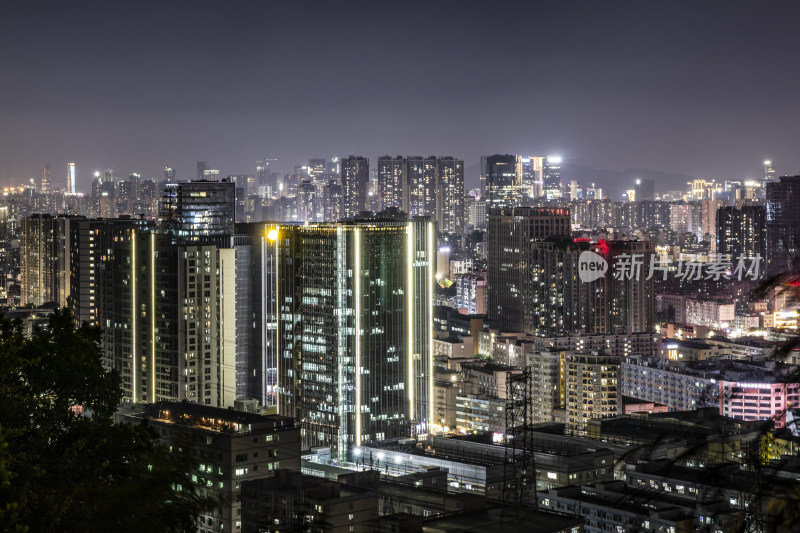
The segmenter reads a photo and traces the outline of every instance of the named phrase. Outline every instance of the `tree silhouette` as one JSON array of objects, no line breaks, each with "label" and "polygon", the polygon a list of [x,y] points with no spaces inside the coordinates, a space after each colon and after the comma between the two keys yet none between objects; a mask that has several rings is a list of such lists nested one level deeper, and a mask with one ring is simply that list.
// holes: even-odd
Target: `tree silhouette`
[{"label": "tree silhouette", "polygon": [[[17,522],[16,530],[0,527],[2,531],[46,531],[196,531],[195,518],[212,503],[197,493],[189,477],[194,461],[185,453],[172,453],[159,443],[157,434],[150,425],[115,424],[112,417],[121,400],[120,377],[103,369],[100,346],[100,329],[85,324],[76,330],[67,309],[53,314],[46,327],[35,330],[28,339],[22,334],[22,321],[0,318],[0,421],[7,448],[5,452],[0,451],[0,515],[7,513]],[[7,470],[7,487],[3,487],[3,470]]]}]

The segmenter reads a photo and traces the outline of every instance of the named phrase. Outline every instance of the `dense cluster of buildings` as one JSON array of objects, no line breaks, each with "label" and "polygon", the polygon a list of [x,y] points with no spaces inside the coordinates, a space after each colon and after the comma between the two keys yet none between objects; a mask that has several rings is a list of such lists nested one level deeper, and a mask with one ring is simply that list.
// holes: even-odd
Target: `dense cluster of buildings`
[{"label": "dense cluster of buildings", "polygon": [[[150,420],[166,442],[191,441],[202,463],[191,479],[223,503],[199,519],[198,531],[453,531],[471,531],[466,524],[526,524],[526,511],[539,513],[542,531],[675,531],[690,528],[719,532],[761,519],[784,485],[797,481],[795,413],[800,397],[797,354],[775,352],[797,329],[793,282],[755,292],[765,275],[784,271],[793,263],[800,234],[799,175],[776,178],[765,168],[765,180],[713,182],[694,180],[686,191],[656,193],[653,181],[640,179],[617,201],[566,178],[560,158],[497,154],[481,158],[479,189],[465,191],[463,161],[452,157],[380,156],[372,170],[366,156],[312,160],[284,176],[260,160],[253,175],[222,177],[205,162],[198,162],[196,179],[181,182],[170,167],[158,183],[134,174],[123,180],[109,170],[93,175],[91,195],[75,193],[76,167],[68,164],[66,189],[57,192],[48,166],[38,186],[9,191],[0,200],[0,295],[8,309],[38,323],[47,308],[68,307],[77,322],[101,327],[104,364],[122,377],[123,399],[120,421]],[[746,490],[754,461],[777,480],[755,500]],[[732,486],[702,476],[711,464],[728,470]]]}]

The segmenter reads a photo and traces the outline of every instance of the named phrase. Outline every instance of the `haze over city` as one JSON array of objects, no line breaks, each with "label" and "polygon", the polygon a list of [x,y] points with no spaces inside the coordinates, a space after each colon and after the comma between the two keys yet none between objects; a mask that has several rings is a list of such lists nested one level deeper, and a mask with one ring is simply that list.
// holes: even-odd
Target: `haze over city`
[{"label": "haze over city", "polygon": [[477,186],[479,156],[492,153],[560,154],[576,179],[600,181],[609,190],[620,192],[629,184],[614,182],[651,171],[680,174],[664,176],[670,187],[684,185],[686,176],[720,180],[759,177],[763,159],[773,159],[779,176],[800,169],[797,151],[800,75],[796,68],[800,40],[795,25],[800,9],[794,3],[760,3],[757,11],[745,2],[575,3],[550,2],[493,4],[476,2],[396,3],[290,3],[142,2],[122,7],[102,2],[55,3],[5,2],[0,9],[0,61],[4,72],[0,95],[0,182],[12,186],[38,176],[43,165],[52,165],[55,180],[62,181],[67,160],[78,164],[78,190],[89,191],[91,172],[106,168],[158,178],[167,164],[177,169],[179,178],[192,178],[196,160],[207,160],[224,175],[252,173],[255,159],[277,157],[276,169],[286,172],[312,158],[350,155],[451,154],[464,159],[466,186]]},{"label": "haze over city", "polygon": [[603,533],[610,532],[787,533],[799,531],[800,505],[800,50],[800,3],[711,1],[425,2],[65,1],[0,3],[0,528],[1,532],[308,533]]}]

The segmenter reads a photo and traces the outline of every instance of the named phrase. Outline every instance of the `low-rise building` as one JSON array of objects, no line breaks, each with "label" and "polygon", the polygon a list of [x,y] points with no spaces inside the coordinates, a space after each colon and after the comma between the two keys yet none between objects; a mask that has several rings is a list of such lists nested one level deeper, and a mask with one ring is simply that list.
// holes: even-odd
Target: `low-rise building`
[{"label": "low-rise building", "polygon": [[302,531],[310,533],[367,533],[375,530],[379,514],[377,493],[365,490],[349,490],[338,483],[303,474],[299,472],[281,469],[272,477],[247,481],[242,484],[242,533],[259,533],[293,531]]},{"label": "low-rise building", "polygon": [[219,501],[218,505],[198,518],[198,533],[236,532],[242,530],[241,487],[243,482],[271,477],[278,469],[300,470],[300,430],[295,425],[293,419],[276,415],[263,415],[185,402],[162,401],[142,406],[144,411],[118,415],[118,421],[139,423],[145,420],[161,435],[161,439],[169,446],[192,446],[193,456],[200,461],[196,471],[191,473],[192,480],[203,493]]},{"label": "low-rise building", "polygon": [[467,357],[474,358],[473,337],[469,336],[461,337],[433,338],[432,343],[434,357],[439,356],[445,357],[449,359]]},{"label": "low-rise building", "polygon": [[622,363],[622,393],[627,396],[668,406],[672,411],[690,410],[702,407],[717,407],[722,415],[747,421],[760,420],[772,420],[777,428],[786,426],[786,411],[800,405],[800,385],[793,377],[799,367],[762,360],[731,360],[718,357],[700,360],[676,360],[671,357],[667,360],[638,357],[627,357]]},{"label": "low-rise building", "polygon": [[716,501],[703,502],[691,501],[662,494],[658,495],[629,486],[620,480],[606,483],[586,484],[554,489],[538,494],[539,508],[584,517],[584,530],[588,533],[604,533],[610,531],[633,531],[651,533],[703,530],[718,533],[733,531],[737,525],[736,515],[730,511],[729,507]]},{"label": "low-rise building", "polygon": [[735,317],[735,304],[730,301],[718,301],[703,299],[686,299],[686,322],[691,324],[725,328],[733,324]]},{"label": "low-rise building", "polygon": [[672,411],[682,411],[696,409],[702,407],[713,407],[719,404],[718,370],[711,364],[702,362],[691,364],[671,364],[649,357],[631,356],[624,359],[621,364],[621,390],[623,395],[641,400],[665,405]]},{"label": "low-rise building", "polygon": [[456,397],[456,427],[464,432],[490,432],[505,433],[506,429],[505,413],[507,400],[495,396],[470,394]]}]

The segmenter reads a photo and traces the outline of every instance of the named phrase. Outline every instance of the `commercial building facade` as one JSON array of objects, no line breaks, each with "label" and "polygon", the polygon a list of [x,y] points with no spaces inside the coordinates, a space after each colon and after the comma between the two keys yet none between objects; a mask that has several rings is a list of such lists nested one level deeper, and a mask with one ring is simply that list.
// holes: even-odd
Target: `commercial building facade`
[{"label": "commercial building facade", "polygon": [[302,429],[304,446],[329,446],[342,457],[351,446],[370,441],[425,434],[433,422],[433,287],[435,275],[435,224],[425,219],[388,221],[375,219],[344,223],[272,227],[270,244],[277,258],[278,346],[278,413],[295,418]]}]

